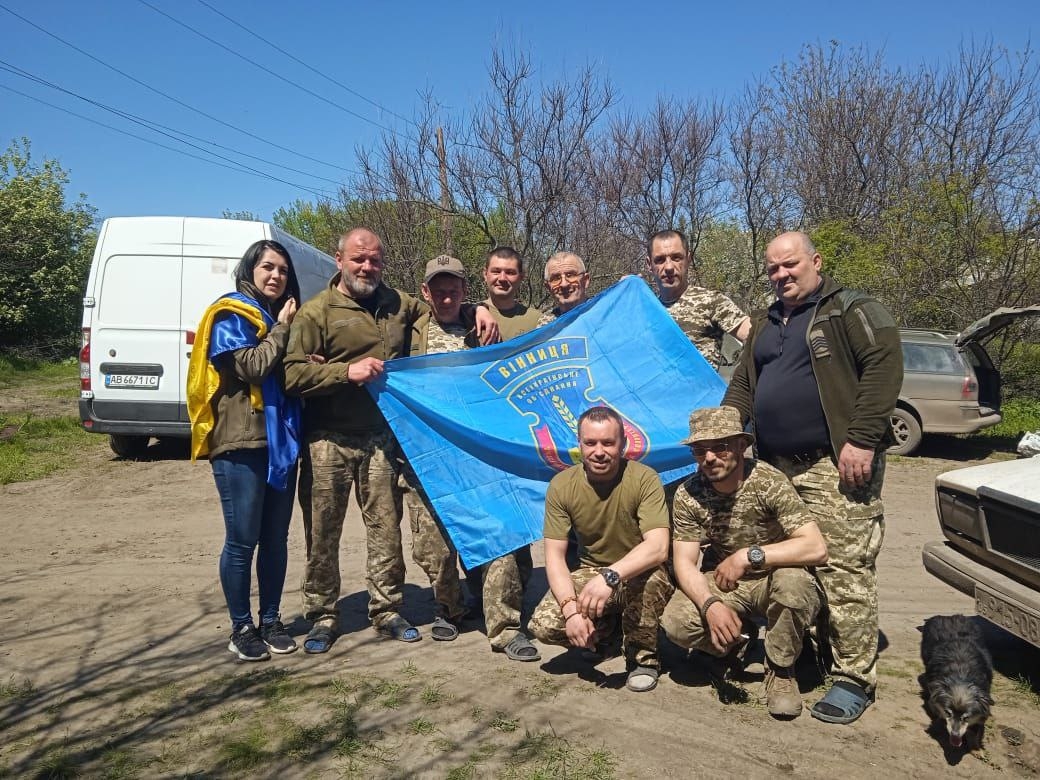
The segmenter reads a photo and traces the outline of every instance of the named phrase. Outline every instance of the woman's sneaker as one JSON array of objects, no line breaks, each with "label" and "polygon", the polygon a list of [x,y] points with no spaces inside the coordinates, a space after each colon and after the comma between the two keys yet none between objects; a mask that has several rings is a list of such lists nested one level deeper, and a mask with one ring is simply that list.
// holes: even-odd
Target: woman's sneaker
[{"label": "woman's sneaker", "polygon": [[239,627],[231,633],[228,649],[231,653],[236,653],[239,659],[246,661],[262,661],[270,658],[268,647],[255,627],[250,623]]},{"label": "woman's sneaker", "polygon": [[297,645],[293,638],[288,634],[280,620],[277,620],[272,623],[263,623],[260,629],[260,637],[272,653],[281,654],[286,654],[291,653],[297,650]]}]

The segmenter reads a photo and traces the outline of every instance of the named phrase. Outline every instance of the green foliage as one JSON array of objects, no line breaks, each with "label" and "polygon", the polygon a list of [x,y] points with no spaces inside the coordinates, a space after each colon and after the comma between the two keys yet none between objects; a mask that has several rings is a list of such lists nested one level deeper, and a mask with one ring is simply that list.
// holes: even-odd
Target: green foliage
[{"label": "green foliage", "polygon": [[886,271],[885,256],[885,247],[878,242],[870,242],[846,220],[832,220],[820,224],[811,232],[811,238],[824,260],[824,272],[840,280],[843,285],[877,294],[882,285],[882,280]]},{"label": "green foliage", "polygon": [[37,479],[57,470],[68,467],[77,462],[83,448],[100,446],[106,440],[102,437],[88,433],[81,428],[77,417],[39,418],[28,416],[0,416],[0,485],[15,482]]},{"label": "green foliage", "polygon": [[82,295],[96,238],[94,227],[95,213],[82,197],[71,204],[66,203],[65,187],[68,183],[68,173],[55,161],[46,159],[39,165],[31,159],[29,139],[13,142],[0,157],[0,288],[5,292],[0,307],[0,343],[5,349],[36,357],[53,357],[70,354],[76,347]]},{"label": "green foliage", "polygon": [[978,435],[993,437],[1009,437],[1017,439],[1026,431],[1040,431],[1040,399],[1034,398],[1013,398],[1003,402],[1001,406],[1002,421],[997,425],[981,430]]},{"label": "green foliage", "polygon": [[275,211],[273,215],[273,223],[291,235],[329,254],[334,254],[339,236],[345,230],[364,223],[349,224],[348,217],[344,210],[338,206],[327,202],[320,202],[316,204],[301,200],[297,200],[292,203]]}]

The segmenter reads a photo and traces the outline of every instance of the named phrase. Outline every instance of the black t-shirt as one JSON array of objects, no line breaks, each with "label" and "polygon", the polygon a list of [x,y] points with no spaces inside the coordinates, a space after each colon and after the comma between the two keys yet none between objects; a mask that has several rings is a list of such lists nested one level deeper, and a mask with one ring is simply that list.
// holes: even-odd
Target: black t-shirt
[{"label": "black t-shirt", "polygon": [[762,332],[755,340],[753,355],[757,376],[754,400],[755,432],[759,449],[765,459],[773,455],[795,455],[830,446],[830,439],[815,377],[806,335],[819,297],[818,291],[795,309],[784,324],[782,303],[778,302],[771,307]]}]

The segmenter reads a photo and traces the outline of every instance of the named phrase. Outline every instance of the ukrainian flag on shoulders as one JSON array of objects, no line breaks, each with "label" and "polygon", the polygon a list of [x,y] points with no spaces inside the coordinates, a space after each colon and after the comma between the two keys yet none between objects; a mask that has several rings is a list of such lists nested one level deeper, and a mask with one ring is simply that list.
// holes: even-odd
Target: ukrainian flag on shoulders
[{"label": "ukrainian flag on shoulders", "polygon": [[624,418],[628,444],[626,457],[650,465],[667,484],[690,474],[695,468],[689,448],[679,442],[688,435],[688,416],[694,408],[718,405],[726,384],[693,346],[641,278],[629,276],[552,323],[504,343],[466,351],[387,361],[382,380],[367,385],[395,434],[468,570],[541,538],[545,493],[552,476],[580,461],[577,437],[577,418],[589,407],[608,404]]}]

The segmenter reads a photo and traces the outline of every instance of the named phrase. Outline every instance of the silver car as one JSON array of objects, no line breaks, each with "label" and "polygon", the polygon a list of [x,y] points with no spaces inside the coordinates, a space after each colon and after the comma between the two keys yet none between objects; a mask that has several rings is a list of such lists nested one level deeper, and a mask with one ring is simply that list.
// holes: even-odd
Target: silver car
[{"label": "silver car", "polygon": [[887,452],[902,455],[911,454],[919,445],[924,433],[970,433],[1000,423],[1001,378],[982,342],[990,339],[999,331],[1021,317],[1040,315],[1040,305],[1016,309],[1002,308],[975,322],[959,334],[917,329],[901,329],[904,370],[903,383],[891,423],[896,443]]}]

